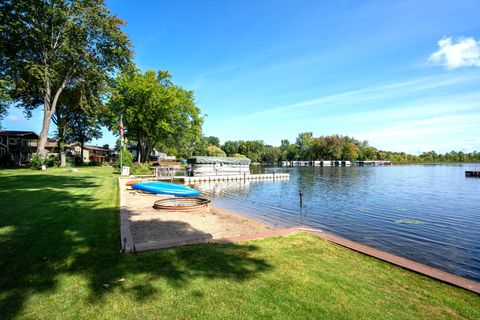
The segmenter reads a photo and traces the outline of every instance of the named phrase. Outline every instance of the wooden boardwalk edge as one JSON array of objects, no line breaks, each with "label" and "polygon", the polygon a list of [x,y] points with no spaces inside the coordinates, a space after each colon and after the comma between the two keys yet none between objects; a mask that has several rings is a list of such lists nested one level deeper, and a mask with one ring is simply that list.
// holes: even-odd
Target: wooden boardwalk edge
[{"label": "wooden boardwalk edge", "polygon": [[480,283],[475,281],[471,280],[404,258],[331,234],[318,230],[301,227],[281,229],[273,229],[269,232],[248,235],[242,236],[217,239],[212,239],[211,234],[189,238],[164,241],[159,242],[145,243],[134,245],[130,226],[130,222],[121,186],[122,180],[119,176],[120,217],[121,252],[131,252],[174,247],[184,245],[204,243],[234,243],[276,237],[292,235],[299,232],[306,232],[347,248],[390,263],[406,269],[429,277],[467,290],[475,293],[480,294]]},{"label": "wooden boardwalk edge", "polygon": [[327,240],[334,243],[347,248],[372,257],[385,261],[411,271],[427,276],[436,280],[462,288],[475,293],[480,294],[480,283],[475,281],[458,276],[426,265],[379,250],[374,248],[327,233],[319,231],[314,231],[310,230],[306,231],[299,228],[300,230]]},{"label": "wooden boardwalk edge", "polygon": [[134,252],[135,249],[131,232],[129,216],[128,212],[126,208],[125,199],[123,195],[123,186],[120,184],[124,183],[121,177],[119,177],[118,182],[120,202],[119,206],[120,216],[120,225],[121,247],[121,252],[125,253],[126,252]]}]

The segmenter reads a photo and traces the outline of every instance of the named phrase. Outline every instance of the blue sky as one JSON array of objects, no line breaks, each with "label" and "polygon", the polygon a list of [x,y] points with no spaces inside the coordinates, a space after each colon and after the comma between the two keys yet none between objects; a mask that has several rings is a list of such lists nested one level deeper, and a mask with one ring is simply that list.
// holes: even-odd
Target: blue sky
[{"label": "blue sky", "polygon": [[[141,69],[168,70],[172,73],[174,82],[195,91],[196,101],[205,116],[204,134],[218,136],[221,140],[262,139],[268,144],[278,145],[283,137],[293,141],[299,132],[312,131],[315,135],[340,134],[367,140],[379,149],[417,153],[431,149],[441,152],[453,150],[480,150],[480,2],[474,1],[325,1],[109,1],[109,8],[128,23],[124,29],[135,45],[135,61]],[[2,125],[9,129],[41,130],[41,113],[39,109],[30,120],[24,119],[21,111],[13,109]],[[99,143],[114,143],[115,138],[106,131]]]}]

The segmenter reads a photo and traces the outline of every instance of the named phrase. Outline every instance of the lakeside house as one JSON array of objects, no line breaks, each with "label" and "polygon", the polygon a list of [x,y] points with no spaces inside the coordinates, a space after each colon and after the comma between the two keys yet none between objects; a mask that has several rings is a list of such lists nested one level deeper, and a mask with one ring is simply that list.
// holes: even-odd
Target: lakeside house
[{"label": "lakeside house", "polygon": [[10,154],[15,164],[20,165],[30,161],[32,157],[35,153],[37,149],[36,147],[39,137],[35,132],[29,131],[20,131],[0,130],[0,157]]},{"label": "lakeside house", "polygon": [[81,152],[81,145],[78,141],[74,143],[70,144],[67,153],[67,155],[73,156],[78,163],[82,157],[84,163],[88,163],[92,161],[96,161],[97,162],[102,163],[106,161],[110,161],[113,157],[111,156],[114,154],[107,144],[101,147],[97,146],[89,145],[84,145],[83,150],[83,155]]},{"label": "lakeside house", "polygon": [[[165,152],[161,152],[153,148],[149,156],[149,160],[151,161],[164,162],[175,162],[177,161],[176,156],[170,156],[166,153]],[[137,161],[138,155],[138,151],[137,146],[131,146],[127,148],[132,154],[135,161]]]},{"label": "lakeside house", "polygon": [[[37,151],[38,141],[39,137],[35,132],[29,131],[20,131],[0,130],[0,157],[9,154],[16,165],[23,165],[30,161],[32,157]],[[89,163],[92,161],[102,163],[106,161],[116,160],[116,153],[108,147],[109,145],[100,146],[84,145],[83,155],[81,151],[81,144],[77,142],[65,146],[67,157],[73,157],[75,162],[79,162],[83,158],[83,163]],[[58,155],[58,146],[56,140],[49,139],[46,143],[45,148],[48,152],[48,155]]]},{"label": "lakeside house", "polygon": [[345,160],[318,160],[314,161],[282,161],[280,164],[283,166],[293,167],[294,166],[350,166],[352,165],[351,161]]}]

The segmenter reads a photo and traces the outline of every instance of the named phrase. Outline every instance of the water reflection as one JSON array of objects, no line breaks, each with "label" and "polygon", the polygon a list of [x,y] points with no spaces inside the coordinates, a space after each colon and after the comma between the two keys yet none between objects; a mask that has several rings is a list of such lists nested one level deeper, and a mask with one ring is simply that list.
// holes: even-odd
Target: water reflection
[{"label": "water reflection", "polygon": [[198,190],[202,192],[202,193],[211,197],[218,197],[227,196],[234,193],[240,196],[247,196],[249,192],[252,180],[237,180],[233,181],[220,181],[222,182],[214,181],[204,182],[193,185]]},{"label": "water reflection", "polygon": [[[290,180],[255,180],[200,183],[194,186],[213,198],[215,205],[246,214],[275,226],[284,227],[302,224],[332,232],[365,244],[476,280],[480,280],[480,199],[480,179],[465,178],[464,173],[467,167],[460,165],[418,166],[367,167],[308,167],[286,168],[254,168],[253,173],[288,172],[292,175]],[[303,209],[299,208],[299,190],[303,192]]]}]

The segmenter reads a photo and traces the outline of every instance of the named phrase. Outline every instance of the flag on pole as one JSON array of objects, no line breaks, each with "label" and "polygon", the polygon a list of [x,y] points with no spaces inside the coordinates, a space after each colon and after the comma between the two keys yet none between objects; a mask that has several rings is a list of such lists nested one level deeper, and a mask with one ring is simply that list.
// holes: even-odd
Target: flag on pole
[{"label": "flag on pole", "polygon": [[124,129],[122,116],[121,115],[120,124],[120,130],[121,142],[123,148],[124,142]]}]

